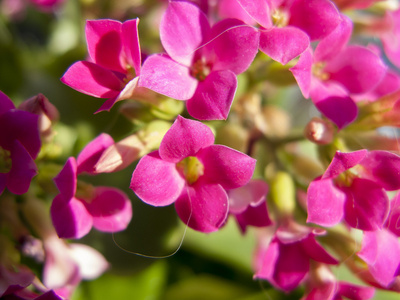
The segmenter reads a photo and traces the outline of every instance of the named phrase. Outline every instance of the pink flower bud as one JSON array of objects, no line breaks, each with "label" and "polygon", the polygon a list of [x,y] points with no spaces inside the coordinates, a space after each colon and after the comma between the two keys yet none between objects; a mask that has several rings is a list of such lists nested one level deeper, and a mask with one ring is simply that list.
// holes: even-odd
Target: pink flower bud
[{"label": "pink flower bud", "polygon": [[306,126],[304,130],[304,134],[307,139],[314,143],[322,145],[331,143],[333,139],[334,131],[332,124],[329,122],[316,117],[314,117]]}]

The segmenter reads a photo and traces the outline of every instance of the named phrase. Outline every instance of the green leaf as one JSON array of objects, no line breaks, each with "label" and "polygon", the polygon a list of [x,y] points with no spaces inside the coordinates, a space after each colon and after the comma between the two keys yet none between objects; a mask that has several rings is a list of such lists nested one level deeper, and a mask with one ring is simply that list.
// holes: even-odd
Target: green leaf
[{"label": "green leaf", "polygon": [[82,283],[72,298],[72,300],[93,300],[116,299],[129,299],[152,300],[160,299],[161,294],[164,288],[166,281],[166,265],[165,261],[157,261],[145,270],[139,273],[130,276],[107,273],[95,280]]}]

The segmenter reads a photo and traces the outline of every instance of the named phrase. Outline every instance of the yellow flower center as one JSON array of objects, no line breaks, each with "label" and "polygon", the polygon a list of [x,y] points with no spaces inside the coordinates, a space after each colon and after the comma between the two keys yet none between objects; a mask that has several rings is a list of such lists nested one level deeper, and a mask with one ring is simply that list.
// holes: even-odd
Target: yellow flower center
[{"label": "yellow flower center", "polygon": [[288,25],[289,18],[287,13],[284,11],[279,9],[275,9],[272,15],[272,21],[275,27],[284,27]]},{"label": "yellow flower center", "polygon": [[326,64],[325,62],[318,62],[314,64],[313,63],[312,69],[312,73],[315,77],[320,79],[320,80],[324,81],[329,79],[329,74],[325,72],[323,70]]},{"label": "yellow flower center", "polygon": [[9,151],[5,149],[0,146],[0,173],[7,173],[11,170],[12,164],[11,155],[10,151]]},{"label": "yellow flower center", "polygon": [[203,59],[199,59],[192,65],[190,71],[191,76],[192,76],[198,80],[201,81],[205,80],[205,78],[209,75],[211,70],[210,65],[206,63]]},{"label": "yellow flower center", "polygon": [[200,176],[201,177],[204,173],[204,166],[196,157],[190,156],[184,159],[178,163],[177,164],[176,166],[178,170],[190,185],[196,182]]}]

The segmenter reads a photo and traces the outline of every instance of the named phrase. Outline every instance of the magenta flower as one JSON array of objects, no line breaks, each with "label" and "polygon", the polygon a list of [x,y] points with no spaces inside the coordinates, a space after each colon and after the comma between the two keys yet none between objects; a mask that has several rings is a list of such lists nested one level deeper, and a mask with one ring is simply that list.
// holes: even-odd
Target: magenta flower
[{"label": "magenta flower", "polygon": [[400,67],[400,9],[392,12],[388,11],[386,14],[383,22],[385,23],[388,28],[381,33],[380,37],[382,41],[384,48],[385,53],[392,63],[398,67]]},{"label": "magenta flower", "polygon": [[123,23],[113,20],[105,19],[103,20],[91,20],[86,22],[86,39],[90,58],[89,61],[79,61],[73,64],[66,72],[61,79],[63,83],[80,92],[99,98],[109,98],[97,111],[109,110],[117,101],[130,98],[142,93],[141,89],[137,88],[137,83],[141,70],[141,55],[137,27],[140,19],[127,20]]},{"label": "magenta flower", "polygon": [[308,217],[307,222],[309,222],[328,227],[332,226],[340,222],[344,218],[347,223],[352,227],[368,231],[373,230],[382,229],[388,215],[389,209],[389,201],[385,191],[392,191],[400,188],[400,157],[392,153],[384,151],[374,151],[361,150],[348,153],[336,152],[336,153],[331,163],[323,175],[310,183],[307,194],[307,205]]},{"label": "magenta flower", "polygon": [[260,50],[275,60],[283,64],[287,63],[305,51],[309,45],[311,41],[318,40],[326,36],[335,29],[340,22],[340,13],[331,1],[325,0],[307,0],[285,1],[263,0],[248,1],[246,0],[223,0],[219,2],[219,11],[222,16],[227,17],[235,17],[251,25],[258,23],[262,27],[260,30]]},{"label": "magenta flower", "polygon": [[35,277],[34,273],[27,267],[23,265],[17,266],[11,265],[13,266],[6,267],[3,261],[0,265],[0,297],[2,298],[6,296],[22,290],[31,285]]},{"label": "magenta flower", "polygon": [[291,70],[297,82],[304,97],[306,98],[310,97],[316,106],[325,116],[331,120],[341,129],[353,121],[357,117],[358,111],[357,107],[351,95],[362,95],[371,91],[377,86],[384,77],[387,69],[378,55],[366,47],[358,46],[350,46],[346,44],[350,38],[352,30],[352,21],[343,15],[342,21],[330,34],[320,41],[314,53],[310,48],[301,55],[297,64]]},{"label": "magenta flower", "polygon": [[41,145],[38,123],[38,116],[29,112],[16,109],[13,103],[5,94],[0,91],[0,128],[3,128],[0,138],[0,195],[6,187],[10,192],[17,194],[25,194],[29,188],[31,180],[37,173],[37,168],[34,161],[40,151]]},{"label": "magenta flower", "polygon": [[66,0],[29,0],[29,1],[40,9],[46,12],[47,11],[49,11],[58,5],[59,5],[65,1]]},{"label": "magenta flower", "polygon": [[310,270],[310,261],[314,261],[326,264],[336,264],[339,262],[334,258],[316,241],[315,236],[323,234],[310,228],[293,223],[291,226],[280,227],[267,245],[261,241],[255,256],[255,266],[256,270],[254,278],[264,279],[269,281],[274,286],[285,291],[290,291],[297,287],[304,279]]},{"label": "magenta flower", "polygon": [[219,22],[210,28],[207,17],[197,6],[182,1],[171,1],[161,21],[160,36],[162,44],[168,55],[162,54],[156,54],[148,57],[144,63],[139,81],[139,86],[145,87],[161,94],[180,100],[187,100],[187,110],[192,117],[202,120],[226,119],[228,115],[236,90],[237,82],[236,75],[245,71],[250,65],[258,51],[259,35],[257,30],[236,19],[227,19]]},{"label": "magenta flower", "polygon": [[328,300],[338,300],[344,297],[354,300],[365,300],[372,299],[375,293],[375,289],[371,287],[361,286],[353,284],[348,282],[342,281],[338,281],[326,265],[320,264],[313,268],[313,274],[309,276],[308,281],[306,284],[308,292],[300,300],[317,300],[321,299]]},{"label": "magenta flower", "polygon": [[400,245],[397,236],[387,229],[381,229],[383,230],[370,231],[364,232],[361,250],[358,252],[358,256],[367,263],[369,272],[379,285],[384,288],[390,288],[396,277],[399,276],[400,260]]},{"label": "magenta flower", "polygon": [[100,186],[101,187],[80,187],[77,179],[77,175],[83,172],[91,173],[98,158],[100,157],[102,152],[112,141],[111,137],[103,134],[98,137],[85,147],[76,160],[72,156],[68,159],[64,167],[61,171],[54,179],[56,185],[60,192],[53,200],[51,208],[51,215],[54,226],[60,238],[80,238],[87,234],[93,226],[98,230],[106,232],[114,232],[124,230],[130,222],[132,215],[131,203],[127,195],[120,190],[116,188]]},{"label": "magenta flower", "polygon": [[253,173],[256,161],[252,158],[242,153],[222,145],[214,145],[214,137],[210,129],[200,122],[186,119],[179,116],[161,142],[159,150],[144,156],[139,162],[132,175],[130,187],[143,202],[155,206],[166,206],[175,202],[175,207],[179,217],[193,229],[204,232],[216,231],[225,222],[228,211],[228,196],[226,190],[238,188],[248,183]]},{"label": "magenta flower", "polygon": [[229,201],[229,213],[235,217],[242,233],[245,233],[247,226],[264,227],[271,225],[272,221],[269,217],[266,201],[266,195],[268,192],[268,186],[266,182],[262,180],[251,180],[247,185],[234,189],[228,191]]},{"label": "magenta flower", "polygon": [[398,192],[395,197],[391,200],[390,205],[390,210],[389,215],[386,222],[385,227],[386,228],[399,237],[400,237],[400,193]]}]

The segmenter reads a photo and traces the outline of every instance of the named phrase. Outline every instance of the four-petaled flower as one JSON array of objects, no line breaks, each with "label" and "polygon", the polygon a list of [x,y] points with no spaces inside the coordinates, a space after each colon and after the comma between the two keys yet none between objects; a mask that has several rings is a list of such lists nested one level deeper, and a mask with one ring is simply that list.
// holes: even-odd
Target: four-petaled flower
[{"label": "four-petaled flower", "polygon": [[201,120],[219,120],[227,118],[237,87],[236,75],[245,71],[250,65],[258,51],[259,39],[259,34],[257,30],[236,19],[226,19],[217,23],[211,28],[205,14],[196,6],[183,1],[171,1],[161,21],[160,32],[160,38],[163,46],[168,55],[160,54],[155,54],[147,58],[144,63],[139,81],[139,86],[145,87],[161,94],[180,100],[187,100],[187,110],[192,117]]},{"label": "four-petaled flower", "polygon": [[193,229],[204,232],[210,232],[215,231],[224,224],[228,211],[228,199],[227,190],[238,188],[248,183],[252,176],[256,160],[242,153],[222,145],[214,145],[214,136],[209,127],[197,121],[191,120],[179,116],[175,122],[163,138],[159,150],[142,157],[133,173],[130,187],[142,201],[154,206],[165,206],[174,203],[179,217]]},{"label": "four-petaled flower", "polygon": [[70,157],[67,161],[64,167],[54,179],[56,185],[60,192],[53,200],[51,207],[51,215],[54,226],[59,237],[64,238],[80,238],[84,236],[91,230],[92,226],[101,231],[108,232],[116,232],[126,229],[132,217],[132,210],[131,203],[127,195],[117,188],[104,186],[94,187],[82,183],[80,187],[78,183],[77,175],[83,172],[93,173],[94,167],[103,151],[113,143],[112,138],[106,134],[102,134],[86,146],[82,151],[76,160],[74,157]]},{"label": "four-petaled flower", "polygon": [[107,19],[102,20],[89,20],[86,24],[86,38],[89,55],[90,57],[88,61],[79,61],[73,64],[65,73],[61,79],[62,82],[80,92],[99,98],[108,98],[108,99],[97,111],[110,110],[117,101],[126,99],[136,96],[141,95],[142,91],[137,86],[137,82],[140,74],[141,66],[141,54],[138,33],[138,27],[139,19],[134,19],[123,22]]},{"label": "four-petaled flower", "polygon": [[400,188],[400,157],[392,153],[384,151],[374,151],[361,150],[349,153],[337,152],[329,166],[323,175],[310,183],[307,194],[307,205],[308,217],[307,222],[309,222],[328,227],[338,224],[343,218],[351,227],[369,231],[373,230],[382,229],[388,215],[389,209],[389,200],[385,191],[392,191]]}]

